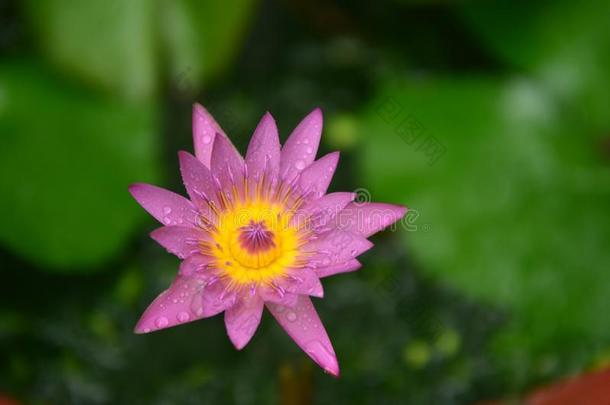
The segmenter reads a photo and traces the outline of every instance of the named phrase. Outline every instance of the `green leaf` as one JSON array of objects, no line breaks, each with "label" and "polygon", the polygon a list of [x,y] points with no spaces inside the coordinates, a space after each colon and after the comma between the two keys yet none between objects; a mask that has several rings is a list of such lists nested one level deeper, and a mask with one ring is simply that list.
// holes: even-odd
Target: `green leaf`
[{"label": "green leaf", "polygon": [[92,266],[116,253],[124,246],[132,229],[142,217],[142,211],[132,200],[127,191],[127,185],[137,181],[153,181],[157,179],[157,129],[156,106],[149,104],[127,105],[114,101],[98,98],[71,87],[45,74],[27,62],[5,63],[0,68],[0,128],[2,146],[0,150],[0,209],[3,213],[0,240],[18,253],[39,264],[63,271],[89,271]]},{"label": "green leaf", "polygon": [[607,20],[610,13],[610,2],[603,0],[588,0],[576,2],[566,0],[533,2],[504,0],[499,2],[465,3],[461,8],[461,13],[474,32],[489,49],[502,59],[511,64],[534,74],[553,92],[569,103],[578,98],[580,107],[586,114],[587,121],[602,130],[608,130],[610,126],[610,117],[607,113],[607,106],[610,102],[610,96],[606,90],[610,85],[610,51],[610,25]]},{"label": "green leaf", "polygon": [[195,93],[205,81],[218,74],[235,53],[256,3],[254,0],[233,0],[221,2],[186,0],[165,1],[161,0],[91,0],[87,1],[65,0],[53,0],[39,1],[29,0],[26,4],[25,10],[34,32],[40,40],[42,49],[52,63],[71,75],[113,94],[118,94],[130,100],[145,100],[155,96],[158,90],[162,67],[169,66],[170,74],[182,92]]},{"label": "green leaf", "polygon": [[507,308],[513,315],[511,326],[502,339],[517,341],[515,345],[502,346],[540,358],[545,352],[561,353],[568,362],[567,348],[575,357],[583,347],[593,350],[588,344],[610,342],[610,329],[604,323],[610,291],[610,217],[606,214],[610,203],[610,169],[598,147],[597,133],[572,114],[566,114],[543,85],[526,79],[442,79],[402,80],[384,86],[378,99],[369,107],[362,129],[363,187],[370,187],[373,199],[405,204],[418,212],[416,232],[402,231],[409,249],[422,269],[477,298]]},{"label": "green leaf", "polygon": [[163,2],[163,17],[161,26],[167,45],[171,75],[175,80],[180,90],[192,93],[203,83],[219,74],[227,64],[238,51],[239,40],[243,37],[244,31],[257,3],[255,0],[229,0],[221,2],[189,0],[177,0],[169,2]]},{"label": "green leaf", "polygon": [[43,51],[53,63],[72,76],[93,84],[113,94],[119,94],[129,99],[145,99],[153,96],[157,88],[158,71],[157,62],[157,54],[158,50],[155,29],[155,4],[150,0],[90,0],[86,1],[68,0],[31,0],[26,3],[26,12],[30,19]]}]

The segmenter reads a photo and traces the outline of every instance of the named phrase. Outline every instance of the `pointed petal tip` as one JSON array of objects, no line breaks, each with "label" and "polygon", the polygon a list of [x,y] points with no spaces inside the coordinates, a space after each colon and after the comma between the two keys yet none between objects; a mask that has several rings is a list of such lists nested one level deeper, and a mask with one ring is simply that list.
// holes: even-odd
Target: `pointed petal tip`
[{"label": "pointed petal tip", "polygon": [[138,193],[139,189],[142,189],[140,188],[146,184],[143,183],[133,183],[128,186],[128,190],[133,197],[136,198],[134,194],[134,193]]},{"label": "pointed petal tip", "polygon": [[261,128],[265,128],[266,126],[270,126],[272,127],[274,132],[277,132],[277,127],[275,119],[269,111],[266,111],[264,115],[261,118],[258,125],[257,124],[257,129]]},{"label": "pointed petal tip", "polygon": [[336,366],[332,367],[333,368],[328,367],[324,369],[324,372],[338,379],[340,376],[340,369],[338,363],[336,363]]},{"label": "pointed petal tip", "polygon": [[236,350],[240,351],[246,347],[249,342],[249,340],[245,341],[236,341],[232,339],[230,339],[232,343]]},{"label": "pointed petal tip", "polygon": [[200,162],[194,155],[187,151],[181,150],[176,154],[178,154],[179,166],[181,171],[182,171],[188,166],[190,162],[195,161]]},{"label": "pointed petal tip", "polygon": [[203,105],[197,102],[196,102],[194,103],[193,104],[193,108],[192,108],[194,113],[206,113],[207,111]]},{"label": "pointed petal tip", "polygon": [[188,152],[183,150],[180,150],[177,152],[179,159],[183,159],[187,158],[192,157],[192,154]]},{"label": "pointed petal tip", "polygon": [[147,334],[151,332],[152,332],[152,330],[143,326],[143,319],[141,318],[135,326],[133,330],[133,333],[138,335]]}]

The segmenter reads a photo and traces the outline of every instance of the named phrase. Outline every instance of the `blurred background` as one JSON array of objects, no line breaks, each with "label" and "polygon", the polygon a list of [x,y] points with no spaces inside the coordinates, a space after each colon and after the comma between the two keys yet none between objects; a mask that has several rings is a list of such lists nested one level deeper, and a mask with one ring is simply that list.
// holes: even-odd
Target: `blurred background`
[{"label": "blurred background", "polygon": [[[327,1],[317,0],[0,0],[0,400],[0,404],[266,404],[351,403],[470,404],[502,398],[522,398],[538,386],[572,375],[603,369],[610,361],[610,2],[604,0],[463,2],[446,0]],[[376,249],[364,255],[362,271],[325,280],[325,300],[314,300],[340,358],[341,379],[325,376],[267,314],[251,343],[238,353],[228,341],[221,316],[144,336],[133,335],[132,328],[150,301],[171,283],[179,261],[146,236],[157,225],[130,197],[126,186],[137,181],[159,184],[182,193],[176,151],[191,150],[191,106],[197,100],[208,108],[242,151],[262,114],[268,110],[276,117],[283,141],[300,119],[318,105],[326,117],[321,152],[340,149],[343,157],[330,190],[358,190],[365,198],[409,205],[408,226],[375,236]]]}]

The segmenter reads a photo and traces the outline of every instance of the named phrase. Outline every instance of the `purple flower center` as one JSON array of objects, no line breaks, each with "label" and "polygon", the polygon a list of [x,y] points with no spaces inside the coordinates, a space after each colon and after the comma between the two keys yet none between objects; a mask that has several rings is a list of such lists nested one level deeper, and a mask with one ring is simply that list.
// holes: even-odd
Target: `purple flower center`
[{"label": "purple flower center", "polygon": [[275,247],[274,236],[273,232],[271,231],[265,226],[264,221],[256,222],[251,219],[249,224],[239,228],[240,232],[239,237],[238,237],[241,247],[251,254],[267,251]]}]

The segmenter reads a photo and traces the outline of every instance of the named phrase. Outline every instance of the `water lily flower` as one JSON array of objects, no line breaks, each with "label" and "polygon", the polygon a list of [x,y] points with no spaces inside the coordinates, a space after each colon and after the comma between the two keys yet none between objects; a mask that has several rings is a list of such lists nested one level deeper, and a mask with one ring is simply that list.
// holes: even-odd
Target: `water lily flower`
[{"label": "water lily flower", "polygon": [[337,151],[315,160],[322,129],[322,113],[318,108],[305,117],[281,147],[275,122],[269,113],[265,114],[254,131],[245,158],[241,156],[219,125],[201,105],[195,103],[193,111],[193,131],[195,155],[179,151],[180,170],[189,199],[164,189],[145,184],[133,184],[129,190],[138,203],[163,225],[151,233],[151,237],[182,260],[177,277],[168,289],[159,295],[146,310],[134,329],[136,333],[147,333],[223,313],[228,336],[237,349],[242,349],[251,339],[259,324],[265,306],[288,334],[308,355],[328,373],[338,376],[339,368],[334,350],[310,298],[324,296],[320,278],[357,270],[362,264],[355,258],[373,246],[366,238],[403,217],[407,208],[396,205],[354,201],[357,195],[351,192],[326,193],[340,157]]}]

